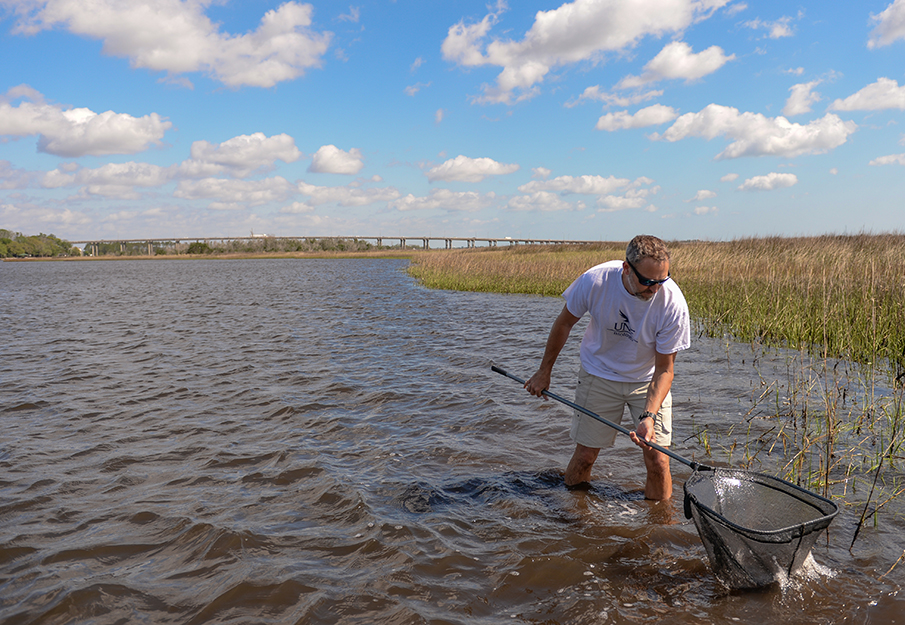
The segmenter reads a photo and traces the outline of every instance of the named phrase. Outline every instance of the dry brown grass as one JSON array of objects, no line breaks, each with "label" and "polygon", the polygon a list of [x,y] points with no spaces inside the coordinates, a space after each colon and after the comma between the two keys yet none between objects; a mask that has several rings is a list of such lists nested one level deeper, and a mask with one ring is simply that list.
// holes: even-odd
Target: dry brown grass
[{"label": "dry brown grass", "polygon": [[[711,440],[731,463],[733,450],[742,450],[746,467],[771,451],[781,451],[786,463],[780,470],[784,477],[829,494],[834,490],[851,504],[867,494],[862,522],[871,504],[875,512],[905,492],[898,469],[905,436],[905,401],[902,384],[905,373],[905,235],[891,234],[792,238],[754,238],[723,242],[671,242],[671,274],[686,295],[697,332],[765,346],[788,347],[798,350],[799,364],[790,364],[789,380],[762,380],[764,387],[755,405],[758,411],[775,402],[775,413],[766,417],[765,431],[753,438],[749,416],[714,440],[706,429],[695,432],[709,454]],[[558,296],[580,273],[599,262],[624,258],[625,242],[612,242],[591,246],[490,248],[416,253],[410,272],[432,288]],[[854,373],[837,373],[832,362],[836,357],[855,364]],[[876,391],[874,384],[878,377],[886,390]],[[745,433],[743,440],[734,439],[736,430]]]},{"label": "dry brown grass", "polygon": [[[687,297],[692,314],[705,333],[716,334],[727,332],[740,341],[757,341],[796,348],[821,348],[825,355],[846,358],[859,362],[887,361],[905,366],[905,235],[892,234],[794,238],[754,238],[723,242],[671,242],[672,275]],[[415,253],[411,273],[431,288],[508,293],[529,293],[557,296],[585,269],[601,262],[624,257],[625,242],[615,242],[589,246],[522,246]]]}]

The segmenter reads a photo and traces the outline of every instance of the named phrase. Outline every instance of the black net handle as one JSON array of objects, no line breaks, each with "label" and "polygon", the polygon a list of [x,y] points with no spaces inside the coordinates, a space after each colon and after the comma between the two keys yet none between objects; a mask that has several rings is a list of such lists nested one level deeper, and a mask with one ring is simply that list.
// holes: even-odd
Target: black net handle
[{"label": "black net handle", "polygon": [[[542,394],[601,422],[610,427],[626,435],[631,435],[629,430],[602,417],[591,411],[551,392],[544,390]],[[695,471],[702,470],[710,470],[711,468],[686,459],[670,450],[652,442],[645,442],[646,445],[690,467]],[[491,370],[518,382],[524,386],[526,381],[518,377],[495,365],[491,365]]]}]

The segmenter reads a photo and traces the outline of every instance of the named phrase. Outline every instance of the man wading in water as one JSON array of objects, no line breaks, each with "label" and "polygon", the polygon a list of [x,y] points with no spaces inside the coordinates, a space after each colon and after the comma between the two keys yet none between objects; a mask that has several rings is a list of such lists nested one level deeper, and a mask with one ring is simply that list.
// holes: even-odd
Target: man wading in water
[{"label": "man wading in water", "polygon": [[[644,497],[655,500],[670,499],[672,491],[669,457],[645,445],[646,440],[668,448],[671,442],[672,418],[671,390],[676,353],[690,347],[690,327],[687,303],[679,287],[670,279],[670,257],[665,242],[653,236],[639,235],[628,244],[625,261],[611,261],[592,267],[574,281],[563,294],[566,303],[552,326],[539,370],[524,384],[530,394],[540,397],[548,389],[554,364],[568,338],[572,328],[585,313],[591,314],[580,348],[581,365],[575,403],[619,425],[627,404],[636,429],[629,436],[642,449],[647,473]],[[617,431],[577,411],[572,418],[571,437],[577,445],[565,473],[566,486],[575,486],[589,481],[592,468],[601,448],[613,445]]]}]

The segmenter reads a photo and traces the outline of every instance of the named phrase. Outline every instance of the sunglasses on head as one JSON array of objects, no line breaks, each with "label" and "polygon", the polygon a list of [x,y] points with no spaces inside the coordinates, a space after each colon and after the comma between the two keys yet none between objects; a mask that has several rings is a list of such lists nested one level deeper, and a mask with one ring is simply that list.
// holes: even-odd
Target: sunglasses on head
[{"label": "sunglasses on head", "polygon": [[650,279],[646,278],[639,273],[632,263],[626,260],[626,262],[634,272],[637,278],[639,283],[643,286],[648,286],[659,285],[664,283],[671,278],[668,272],[667,278],[659,280]]}]

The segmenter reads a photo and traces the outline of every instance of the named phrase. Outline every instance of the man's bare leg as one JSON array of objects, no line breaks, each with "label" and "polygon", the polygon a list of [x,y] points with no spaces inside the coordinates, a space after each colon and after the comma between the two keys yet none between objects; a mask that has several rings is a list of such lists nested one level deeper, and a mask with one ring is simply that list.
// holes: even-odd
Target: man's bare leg
[{"label": "man's bare leg", "polygon": [[600,449],[587,447],[580,444],[576,444],[576,448],[570,461],[565,473],[565,482],[567,486],[573,486],[590,481],[591,471],[599,453]]},{"label": "man's bare leg", "polygon": [[645,488],[645,498],[653,500],[663,500],[670,499],[672,495],[672,482],[669,461],[669,457],[651,448],[644,448],[643,452],[647,473]]}]

